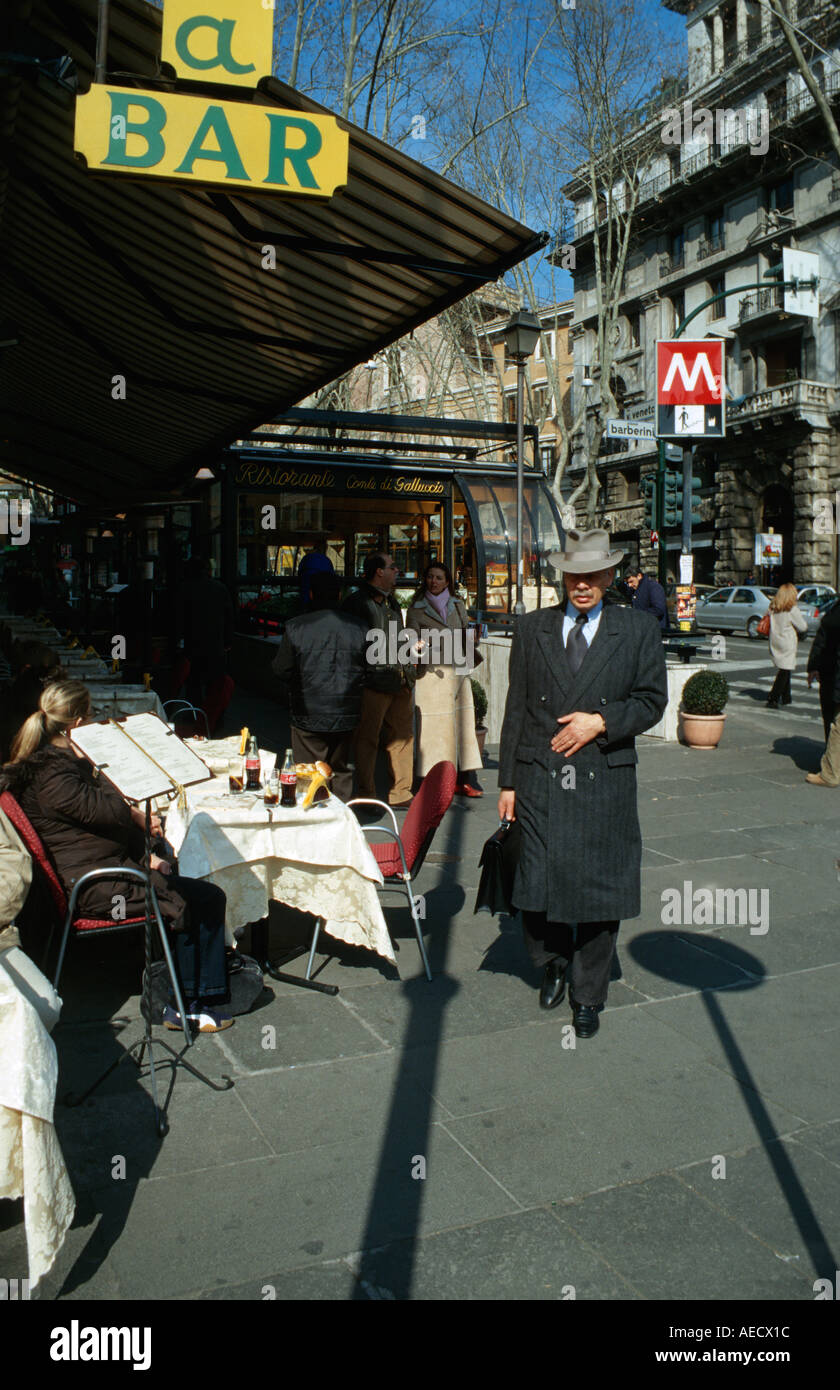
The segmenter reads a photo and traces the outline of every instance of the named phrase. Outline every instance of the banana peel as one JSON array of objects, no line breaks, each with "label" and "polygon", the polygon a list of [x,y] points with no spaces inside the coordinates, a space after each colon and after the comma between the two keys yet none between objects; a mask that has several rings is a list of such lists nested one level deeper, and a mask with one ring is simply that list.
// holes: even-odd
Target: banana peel
[{"label": "banana peel", "polygon": [[322,787],[326,788],[329,796],[328,783],[332,776],[332,769],[327,763],[320,762],[315,764],[315,769],[302,803],[302,809],[308,809],[313,803],[317,794]]}]

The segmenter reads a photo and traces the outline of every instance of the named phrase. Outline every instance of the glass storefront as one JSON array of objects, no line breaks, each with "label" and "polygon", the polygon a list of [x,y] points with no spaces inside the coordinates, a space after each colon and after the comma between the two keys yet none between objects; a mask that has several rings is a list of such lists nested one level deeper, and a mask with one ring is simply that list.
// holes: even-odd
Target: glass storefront
[{"label": "glass storefront", "polygon": [[[491,622],[511,614],[515,600],[516,479],[508,470],[497,475],[460,472],[435,474],[383,469],[354,470],[340,465],[310,470],[242,459],[234,475],[231,499],[235,525],[226,579],[237,592],[243,628],[252,627],[251,617],[258,617],[260,630],[273,631],[300,605],[298,569],[305,553],[322,546],[336,573],[350,584],[361,576],[366,557],[378,551],[392,554],[399,567],[398,589],[404,597],[416,587],[427,563],[440,559],[451,566],[457,587],[473,615]],[[543,476],[531,474],[525,480],[523,531],[523,595],[526,610],[556,604],[555,575],[546,557],[560,546],[559,516]]]}]

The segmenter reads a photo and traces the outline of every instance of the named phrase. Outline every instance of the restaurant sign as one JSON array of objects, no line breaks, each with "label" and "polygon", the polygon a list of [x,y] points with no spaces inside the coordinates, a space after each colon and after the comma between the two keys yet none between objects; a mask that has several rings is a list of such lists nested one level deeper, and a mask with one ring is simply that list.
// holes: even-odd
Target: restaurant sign
[{"label": "restaurant sign", "polygon": [[415,498],[443,498],[449,496],[449,483],[442,479],[386,470],[357,470],[342,468],[335,469],[277,464],[266,464],[259,461],[240,461],[232,481],[236,487],[256,489],[278,488],[291,491],[316,492],[346,496],[409,496]]},{"label": "restaurant sign", "polygon": [[[90,169],[193,182],[328,197],[347,180],[349,139],[334,117],[303,113],[274,106],[96,83],[77,99],[74,148]],[[273,8],[268,8],[259,0],[165,0],[161,59],[172,67],[180,79],[254,87],[272,68]]]}]

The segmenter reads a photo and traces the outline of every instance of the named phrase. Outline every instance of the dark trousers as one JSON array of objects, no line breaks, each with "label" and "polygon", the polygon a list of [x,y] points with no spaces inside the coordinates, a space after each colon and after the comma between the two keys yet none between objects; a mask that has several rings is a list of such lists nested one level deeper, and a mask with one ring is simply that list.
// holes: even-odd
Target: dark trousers
[{"label": "dark trousers", "polygon": [[571,994],[577,1003],[592,1006],[606,1003],[611,968],[619,925],[619,921],[601,921],[575,924],[548,922],[544,913],[523,912],[523,926],[526,944],[533,964],[543,967],[555,960],[570,970],[567,977]]},{"label": "dark trousers", "polygon": [[333,774],[330,790],[342,801],[347,802],[352,798],[353,774],[349,764],[354,734],[354,730],[327,733],[307,731],[292,725],[291,730],[293,754],[296,762],[309,763],[324,761],[331,767]]},{"label": "dark trousers", "polygon": [[786,704],[791,703],[791,696],[790,692],[791,682],[791,671],[778,669],[768,700],[778,703],[782,703]]},{"label": "dark trousers", "polygon": [[171,881],[174,890],[187,904],[184,929],[171,934],[176,964],[186,1005],[195,1000],[222,1002],[228,997],[228,985],[224,934],[226,899],[224,891],[213,883],[174,876]]},{"label": "dark trousers", "polygon": [[837,708],[834,702],[834,678],[829,676],[824,677],[820,673],[819,678],[819,688],[820,704],[826,741],[827,743],[832,723],[837,712]]}]

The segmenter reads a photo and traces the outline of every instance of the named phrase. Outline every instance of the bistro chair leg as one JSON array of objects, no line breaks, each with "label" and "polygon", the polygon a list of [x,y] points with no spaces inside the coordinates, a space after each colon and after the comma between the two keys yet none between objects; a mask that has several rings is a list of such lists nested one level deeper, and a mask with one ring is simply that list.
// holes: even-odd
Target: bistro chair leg
[{"label": "bistro chair leg", "polygon": [[418,906],[412,891],[410,881],[404,880],[409,900],[410,909],[419,948],[427,979],[430,983],[433,979],[426,952]]}]

